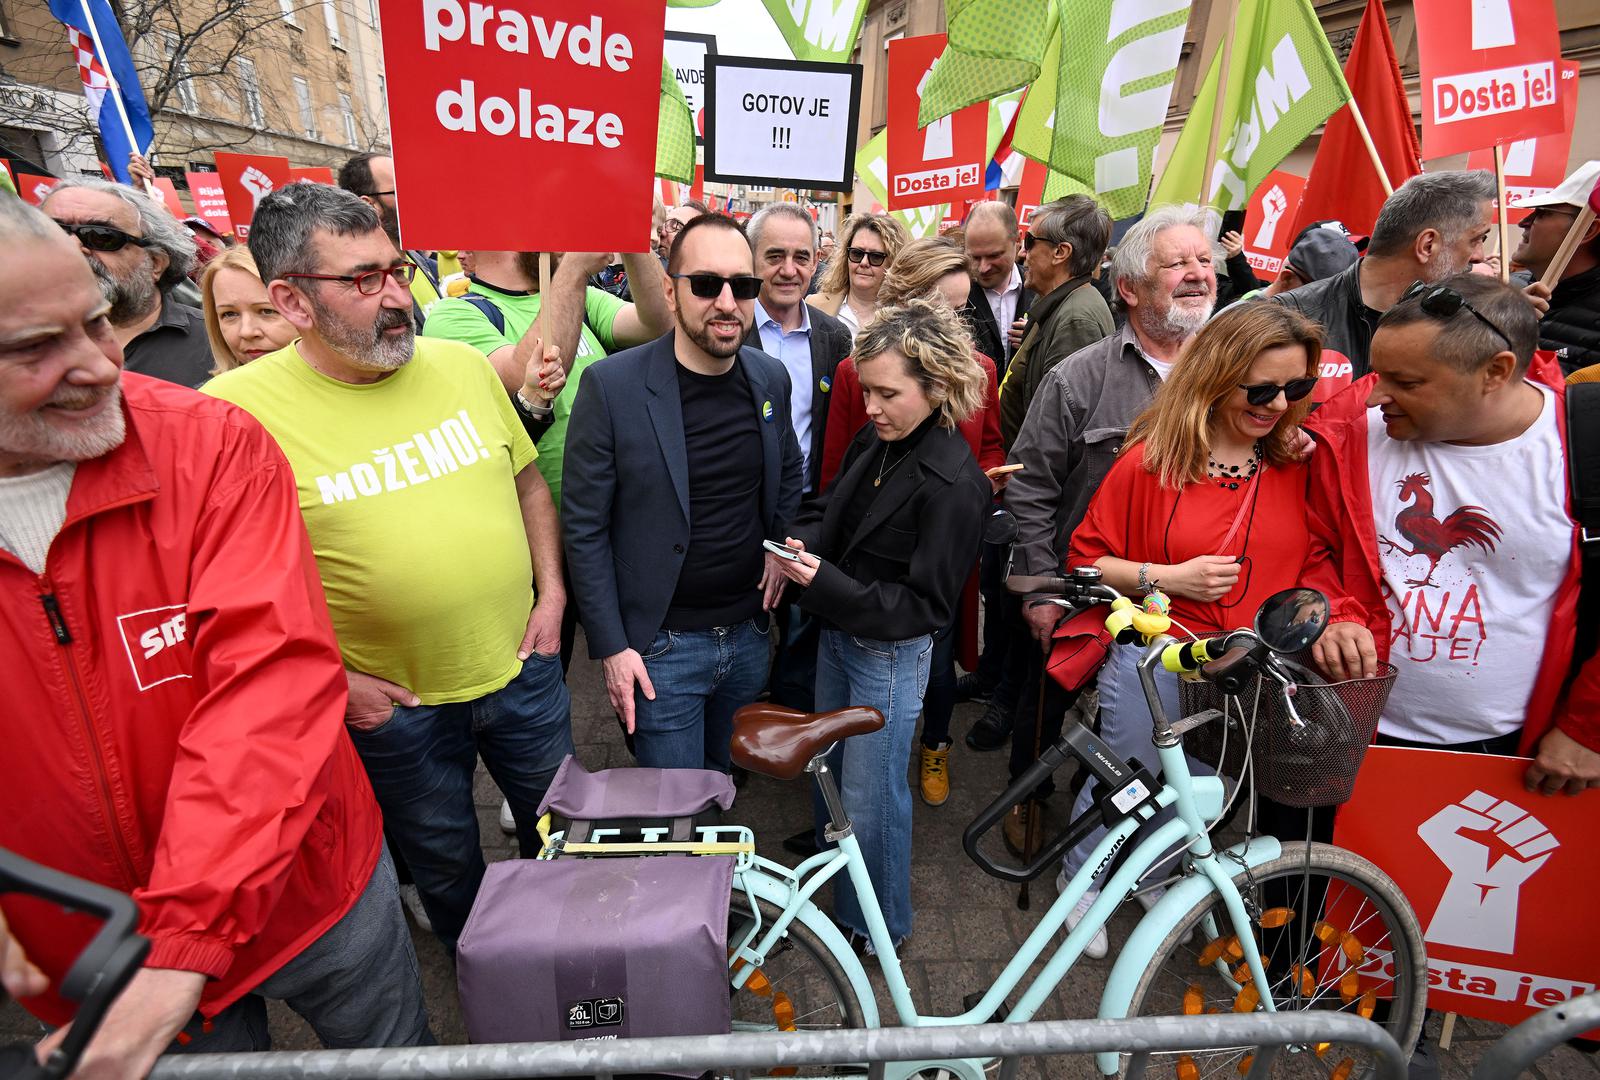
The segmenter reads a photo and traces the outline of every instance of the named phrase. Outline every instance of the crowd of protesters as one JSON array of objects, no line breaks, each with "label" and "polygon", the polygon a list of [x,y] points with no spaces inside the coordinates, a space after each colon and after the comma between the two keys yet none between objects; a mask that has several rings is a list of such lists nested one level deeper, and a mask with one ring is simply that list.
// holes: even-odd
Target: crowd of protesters
[{"label": "crowd of protesters", "polygon": [[[484,874],[472,782],[480,759],[506,799],[502,824],[533,854],[538,806],[572,742],[568,675],[579,627],[639,766],[728,770],[734,711],[762,698],[808,712],[870,704],[887,722],[830,752],[892,938],[911,936],[912,792],[934,807],[949,797],[954,702],[987,704],[964,741],[974,753],[1010,747],[1013,777],[1069,723],[1095,723],[1108,747],[1133,757],[1149,736],[1131,645],[1069,688],[1043,675],[1061,611],[1006,592],[1003,579],[1092,564],[1122,593],[1166,592],[1184,625],[1200,635],[1247,625],[1262,598],[1300,583],[1327,593],[1333,613],[1315,660],[1335,680],[1401,668],[1377,731],[1382,743],[1528,756],[1527,786],[1548,795],[1600,786],[1600,668],[1576,643],[1593,641],[1564,462],[1569,424],[1564,382],[1600,371],[1600,225],[1590,229],[1554,291],[1537,284],[1600,166],[1588,165],[1524,218],[1513,284],[1482,273],[1496,185],[1485,172],[1425,173],[1394,192],[1368,238],[1320,221],[1296,237],[1280,274],[1264,283],[1195,206],[1155,206],[1119,236],[1095,199],[1076,194],[1038,208],[1024,230],[1004,202],[978,203],[958,236],[913,241],[892,215],[857,213],[832,237],[799,205],[772,203],[745,224],[694,203],[660,210],[646,254],[560,254],[542,291],[539,253],[404,251],[392,160],[361,154],[330,185],[290,184],[259,202],[246,246],[228,246],[131,188],[91,178],[62,181],[37,209],[0,194],[0,638],[11,664],[0,846],[134,895],[153,952],[92,1043],[82,1074],[141,1077],[162,1052],[264,1048],[266,998],[286,1000],[334,1048],[431,1042],[403,901],[452,950]],[[70,1022],[59,982],[89,931],[52,909],[7,898],[0,927],[0,975],[47,1024]],[[1488,650],[1407,631],[1413,593],[1471,584]],[[1004,822],[1008,845],[1027,846],[1049,783]],[[983,523],[998,504],[1017,520],[1015,545],[983,544]],[[822,808],[785,846],[802,854],[826,845]],[[833,914],[864,936],[860,900],[840,881]],[[1095,836],[1066,855],[1070,877]]]}]

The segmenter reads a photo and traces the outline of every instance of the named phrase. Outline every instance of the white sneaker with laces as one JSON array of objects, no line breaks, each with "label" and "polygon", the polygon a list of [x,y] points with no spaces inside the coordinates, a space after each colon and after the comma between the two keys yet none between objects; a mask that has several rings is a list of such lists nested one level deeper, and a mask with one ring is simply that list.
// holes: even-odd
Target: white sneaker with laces
[{"label": "white sneaker with laces", "polygon": [[499,821],[500,827],[505,834],[514,836],[518,828],[508,800],[503,800],[499,815]]},{"label": "white sneaker with laces", "polygon": [[421,901],[418,889],[415,884],[408,883],[399,885],[398,889],[404,908],[411,916],[416,925],[421,929],[428,932],[432,931],[431,922]]},{"label": "white sneaker with laces", "polygon": [[[1083,919],[1090,908],[1100,897],[1100,890],[1088,890],[1066,917],[1065,928],[1068,933],[1072,932]],[[1086,944],[1083,955],[1091,959],[1103,959],[1109,954],[1109,940],[1103,924]]]}]

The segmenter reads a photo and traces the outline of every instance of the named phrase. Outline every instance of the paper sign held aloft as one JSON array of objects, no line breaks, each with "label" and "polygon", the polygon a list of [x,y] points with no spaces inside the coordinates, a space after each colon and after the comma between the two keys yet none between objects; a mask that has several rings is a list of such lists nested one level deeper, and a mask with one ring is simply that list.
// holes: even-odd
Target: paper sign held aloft
[{"label": "paper sign held aloft", "polygon": [[[665,9],[663,0],[524,0],[514,5],[447,0],[379,0],[386,70],[392,73],[387,89],[401,237],[406,248],[565,251],[641,251],[648,234],[659,115]],[[597,186],[605,191],[605,213],[567,213],[574,192]]]},{"label": "paper sign held aloft", "polygon": [[222,187],[236,236],[245,241],[257,204],[273,191],[292,182],[289,161],[286,157],[224,153],[218,152],[215,156],[218,177]]},{"label": "paper sign held aloft", "polygon": [[1273,278],[1280,272],[1294,238],[1292,230],[1307,179],[1281,170],[1275,170],[1262,182],[1247,204],[1243,236],[1245,254],[1251,266],[1260,277]]},{"label": "paper sign held aloft", "polygon": [[[1563,121],[1560,131],[1513,142],[1505,148],[1505,171],[1509,221],[1518,223],[1530,212],[1519,207],[1525,200],[1545,193],[1560,184],[1565,177],[1571,150],[1578,98],[1578,79],[1580,62],[1563,60],[1558,64]],[[1472,151],[1465,168],[1494,170],[1494,155],[1491,147]]]},{"label": "paper sign held aloft", "polygon": [[920,129],[916,126],[922,90],[946,44],[945,34],[896,39],[888,45],[887,151],[888,157],[888,205],[891,210],[948,203],[956,204],[983,195],[987,162],[988,104],[971,105]]},{"label": "paper sign held aloft", "polygon": [[770,184],[799,189],[852,190],[862,66],[719,55],[707,57],[707,102],[704,179],[716,183]]},{"label": "paper sign held aloft", "polygon": [[688,105],[694,118],[697,144],[703,142],[705,110],[705,68],[707,56],[717,54],[716,38],[712,35],[667,31],[664,42],[665,58]]},{"label": "paper sign held aloft", "polygon": [[186,178],[195,208],[195,214],[203,219],[222,236],[232,233],[233,227],[220,177],[215,173],[187,172]]}]

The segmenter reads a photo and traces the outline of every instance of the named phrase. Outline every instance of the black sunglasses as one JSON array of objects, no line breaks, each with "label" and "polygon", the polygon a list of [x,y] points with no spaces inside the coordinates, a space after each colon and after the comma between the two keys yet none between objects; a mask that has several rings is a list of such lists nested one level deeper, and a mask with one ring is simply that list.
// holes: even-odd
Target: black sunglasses
[{"label": "black sunglasses", "polygon": [[1297,402],[1309,395],[1314,389],[1318,381],[1314,376],[1293,380],[1281,385],[1272,383],[1252,384],[1238,384],[1246,393],[1247,400],[1250,405],[1260,407],[1272,403],[1281,392],[1289,403]]},{"label": "black sunglasses", "polygon": [[57,221],[62,230],[77,239],[84,247],[96,252],[109,253],[119,251],[129,244],[145,247],[151,246],[151,242],[145,238],[133,236],[112,226],[95,224],[75,224]]},{"label": "black sunglasses", "polygon": [[1441,321],[1448,321],[1464,309],[1495,333],[1505,344],[1508,350],[1515,352],[1515,348],[1507,334],[1480,312],[1457,291],[1447,286],[1429,284],[1418,280],[1412,284],[1400,298],[1401,302],[1419,297],[1419,304],[1424,313]]},{"label": "black sunglasses", "polygon": [[1052,246],[1056,246],[1064,242],[1062,241],[1052,240],[1046,237],[1036,235],[1030,232],[1024,235],[1023,242],[1024,251],[1031,250],[1036,243],[1043,243]]},{"label": "black sunglasses", "polygon": [[715,299],[720,296],[724,287],[728,287],[736,301],[747,301],[755,299],[760,291],[761,279],[753,275],[737,275],[729,277],[707,272],[669,275],[674,279],[687,280],[693,295],[702,299]]},{"label": "black sunglasses", "polygon": [[846,251],[849,262],[858,264],[864,261],[868,262],[872,267],[878,267],[883,265],[888,257],[886,252],[871,251],[853,246]]}]

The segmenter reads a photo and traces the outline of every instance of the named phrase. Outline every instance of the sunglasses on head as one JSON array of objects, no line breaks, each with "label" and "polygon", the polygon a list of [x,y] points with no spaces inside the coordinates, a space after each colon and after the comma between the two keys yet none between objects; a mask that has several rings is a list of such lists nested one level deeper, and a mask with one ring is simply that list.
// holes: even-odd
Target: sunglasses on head
[{"label": "sunglasses on head", "polygon": [[1400,298],[1401,302],[1419,297],[1419,304],[1424,313],[1441,321],[1448,321],[1464,309],[1492,331],[1504,342],[1508,350],[1516,351],[1510,339],[1497,325],[1480,312],[1455,289],[1442,285],[1432,285],[1418,280],[1412,284]]},{"label": "sunglasses on head", "polygon": [[760,291],[761,279],[752,275],[737,275],[729,277],[707,272],[670,275],[675,279],[688,281],[692,294],[702,299],[715,299],[720,296],[724,287],[728,287],[736,301],[754,300]]},{"label": "sunglasses on head", "polygon": [[886,252],[871,251],[851,245],[847,252],[848,261],[856,265],[866,260],[872,267],[878,267],[883,265],[888,257]]},{"label": "sunglasses on head", "polygon": [[1281,392],[1289,403],[1298,402],[1309,395],[1314,389],[1318,380],[1314,376],[1293,380],[1281,385],[1272,383],[1252,384],[1248,385],[1240,384],[1240,388],[1244,390],[1249,404],[1258,407],[1267,405],[1274,401]]},{"label": "sunglasses on head", "polygon": [[136,237],[109,225],[93,224],[75,224],[57,221],[62,230],[77,239],[84,247],[92,251],[107,253],[119,251],[129,244],[148,248],[151,242],[144,238]]}]

